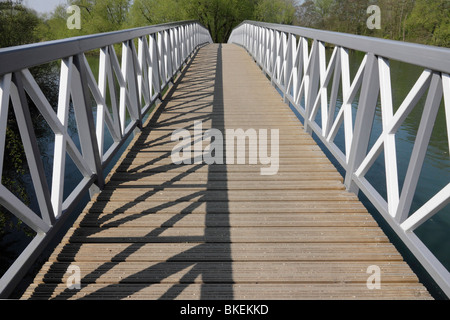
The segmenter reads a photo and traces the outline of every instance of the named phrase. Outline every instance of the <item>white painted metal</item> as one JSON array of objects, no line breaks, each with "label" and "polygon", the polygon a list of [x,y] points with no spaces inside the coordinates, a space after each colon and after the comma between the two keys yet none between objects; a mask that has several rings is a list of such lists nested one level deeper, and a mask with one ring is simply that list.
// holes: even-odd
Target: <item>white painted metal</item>
[{"label": "white painted metal", "polygon": [[[52,204],[54,212],[57,216],[62,210],[63,194],[65,170],[67,129],[65,132],[55,134],[55,143],[52,182],[52,189],[51,193],[52,197]],[[68,126],[70,96],[70,92],[72,73],[71,75],[73,57],[61,60],[60,88],[57,115],[58,119],[61,123],[65,130]]]},{"label": "white painted metal", "polygon": [[3,169],[3,163],[2,159],[4,159],[5,144],[6,140],[6,132],[8,116],[9,104],[10,97],[11,77],[11,73],[7,73],[9,74],[3,75],[0,79],[0,176],[2,175]]},{"label": "white painted metal", "polygon": [[[19,127],[28,165],[39,206],[39,213],[34,212],[4,186],[0,183],[0,204],[36,232],[36,237],[22,253],[0,280],[0,297],[6,298],[21,279],[25,272],[31,265],[80,199],[90,190],[92,194],[102,188],[104,183],[104,169],[135,129],[142,125],[143,117],[162,96],[162,91],[197,49],[201,45],[212,42],[209,32],[195,20],[117,32],[6,49],[0,49],[0,172],[2,174],[9,107],[11,101]],[[31,99],[55,135],[55,142],[51,180],[51,189],[47,184],[47,180],[30,115],[26,95]],[[58,106],[55,112],[28,69],[33,66],[56,60],[61,62]],[[83,177],[80,182],[64,200],[66,154],[70,156]],[[69,112],[72,105],[74,111],[81,148],[81,153],[68,132]],[[99,73],[96,81],[84,53],[93,50],[99,51]],[[105,132],[107,128],[113,140],[112,145],[105,151]],[[114,47],[122,44],[122,60],[120,64]],[[95,102],[96,110],[92,109],[91,96]],[[116,82],[121,90],[116,91]],[[135,39],[139,45],[136,50]]]},{"label": "white painted metal", "polygon": [[[267,75],[271,78],[272,84],[282,91],[284,100],[297,110],[303,118],[305,131],[314,132],[345,170],[345,184],[349,190],[355,192],[362,191],[417,258],[446,294],[450,297],[450,273],[414,233],[415,229],[432,217],[450,202],[450,183],[437,192],[431,199],[415,212],[410,212],[412,200],[417,190],[418,180],[426,154],[431,134],[440,104],[444,100],[447,129],[447,136],[450,147],[450,49],[440,48],[318,30],[250,21],[245,21],[234,29],[228,42],[243,46]],[[400,193],[396,141],[398,130],[426,92],[427,97],[413,150],[409,162],[404,184]],[[392,96],[390,58],[423,67],[423,72],[395,113]],[[364,176],[384,150],[384,156],[387,198],[383,197]],[[381,107],[382,132],[372,147],[368,148],[375,113],[378,103]],[[358,50],[366,54],[353,80],[350,79],[349,50]],[[342,151],[334,142],[340,128],[344,129],[345,147]],[[327,65],[324,45],[334,46],[334,50]],[[340,89],[343,98],[342,105],[338,105],[337,98]],[[360,94],[358,104],[354,101],[359,90]],[[282,39],[288,38],[288,44],[284,47]],[[356,116],[354,120],[352,111],[356,106]],[[285,75],[280,78],[280,65]],[[329,97],[327,90],[331,84],[331,92]],[[288,52],[293,48],[293,56]],[[321,118],[318,122],[319,109]],[[308,42],[313,43],[309,49]]]}]

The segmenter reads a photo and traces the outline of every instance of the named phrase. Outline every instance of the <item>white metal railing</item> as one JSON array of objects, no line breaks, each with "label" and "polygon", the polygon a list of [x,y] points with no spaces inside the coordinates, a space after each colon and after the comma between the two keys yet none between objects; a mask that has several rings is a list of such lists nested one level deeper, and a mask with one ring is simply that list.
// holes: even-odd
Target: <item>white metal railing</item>
[{"label": "white metal railing", "polygon": [[[78,202],[89,191],[93,194],[104,186],[103,171],[122,145],[137,127],[141,127],[144,116],[161,96],[164,89],[200,45],[212,42],[209,32],[195,20],[127,30],[15,47],[0,49],[0,175],[3,168],[8,112],[11,102],[20,132],[32,181],[36,195],[40,214],[33,211],[4,186],[0,183],[0,204],[35,231],[36,236],[0,279],[0,297],[7,297],[11,292]],[[52,183],[49,187],[33,126],[26,94],[31,99],[55,135],[55,145],[53,159]],[[61,63],[59,82],[59,100],[56,113],[30,72],[28,68],[57,60]],[[63,199],[66,154],[70,156],[83,177],[81,181],[67,198]],[[68,133],[69,107],[72,103],[81,147],[81,152]],[[97,82],[84,54],[93,50],[99,52],[99,73]],[[113,138],[113,144],[104,153],[105,125]],[[117,43],[122,46],[120,63],[114,47]],[[92,109],[91,96],[95,99],[96,113]],[[121,87],[116,93],[115,82]]]},{"label": "white metal railing", "polygon": [[[356,193],[361,190],[443,290],[450,298],[450,273],[416,235],[414,231],[450,202],[450,183],[448,183],[417,211],[410,213],[412,203],[432,131],[440,104],[444,100],[448,139],[450,136],[450,49],[428,46],[291,26],[245,21],[234,29],[228,42],[243,46],[267,75],[271,78],[272,83],[282,91],[286,103],[291,103],[304,119],[304,127],[307,132],[316,134],[345,170],[345,184],[348,189]],[[412,153],[410,157],[403,186],[400,193],[395,134],[428,89],[428,92]],[[391,88],[390,59],[396,60],[423,67],[423,72],[394,114]],[[364,176],[384,150],[384,155],[387,198],[386,200]],[[369,141],[378,99],[381,105],[382,132],[369,151]],[[365,55],[353,80],[350,81],[349,50],[363,51]],[[341,150],[335,143],[336,134],[343,125],[346,150]],[[361,89],[355,117],[352,113],[352,104],[359,89]],[[327,65],[326,45],[331,44],[334,49]],[[337,95],[341,89],[342,105],[337,106]],[[331,95],[327,90],[331,85]]]}]

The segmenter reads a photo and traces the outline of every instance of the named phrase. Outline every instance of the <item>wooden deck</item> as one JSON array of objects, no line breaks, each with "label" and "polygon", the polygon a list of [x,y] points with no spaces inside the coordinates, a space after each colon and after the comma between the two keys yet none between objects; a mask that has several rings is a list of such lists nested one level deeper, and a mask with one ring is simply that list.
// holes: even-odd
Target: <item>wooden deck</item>
[{"label": "wooden deck", "polygon": [[[215,44],[202,48],[184,71],[145,127],[127,150],[110,176],[104,191],[91,201],[24,294],[22,299],[284,299],[431,299],[430,295],[356,196],[345,190],[341,176],[309,135],[305,133],[300,123],[261,71],[241,47]],[[260,170],[265,164],[199,164],[174,165],[171,159],[172,148],[179,143],[170,141],[174,129],[186,128],[193,134],[195,120],[202,120],[203,131],[214,127],[222,132],[230,128],[279,129],[279,169],[276,175],[261,175]],[[373,264],[381,269],[381,289],[368,290],[368,269]],[[78,265],[81,275],[81,289],[67,289],[69,265]]]}]

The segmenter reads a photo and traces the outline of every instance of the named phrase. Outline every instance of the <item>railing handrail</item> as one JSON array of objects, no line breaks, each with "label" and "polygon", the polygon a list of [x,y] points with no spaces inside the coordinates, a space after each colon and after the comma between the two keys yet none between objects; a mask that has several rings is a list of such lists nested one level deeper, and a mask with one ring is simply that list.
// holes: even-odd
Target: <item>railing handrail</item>
[{"label": "railing handrail", "polygon": [[109,45],[118,43],[167,30],[177,26],[184,26],[195,23],[203,27],[198,20],[181,21],[155,25],[102,33],[74,37],[62,39],[10,47],[0,48],[0,75],[35,66],[44,64],[53,61],[104,47]]},{"label": "railing handrail", "polygon": [[[345,184],[348,190],[357,193],[361,190],[440,287],[446,295],[450,297],[450,273],[413,231],[430,219],[450,202],[450,186],[449,182],[415,212],[410,212],[435,121],[442,101],[445,107],[447,130],[447,137],[450,142],[450,49],[307,28],[250,21],[245,21],[233,30],[228,42],[243,46],[275,86],[282,92],[285,102],[293,106],[303,119],[304,129],[312,135],[313,131],[345,171]],[[400,191],[396,149],[396,134],[405,120],[424,95],[427,96],[403,184]],[[422,73],[394,114],[390,63],[390,59],[423,67]],[[383,152],[384,156],[386,187],[386,200],[364,176]],[[349,49],[366,53],[355,76],[351,80],[349,58]],[[379,100],[381,105],[382,131],[375,143],[370,147],[371,133]],[[344,127],[345,151],[341,150],[335,141],[338,131]],[[353,103],[360,91],[355,117],[353,113]],[[331,57],[327,58],[326,48],[330,43],[333,50]],[[341,105],[337,101],[339,92],[343,93]],[[331,93],[327,92],[331,84]]]},{"label": "railing handrail", "polygon": [[[160,100],[165,89],[201,45],[212,42],[209,31],[197,21],[184,21],[159,25],[0,49],[0,177],[3,171],[6,134],[10,101],[14,111],[34,188],[40,216],[26,205],[0,182],[0,204],[37,233],[33,239],[0,279],[0,298],[7,298],[38,256],[63,225],[69,214],[89,190],[91,197],[105,185],[104,171],[115,155],[136,129],[141,127],[145,115],[149,113],[155,103]],[[51,188],[48,183],[37,139],[34,132],[27,94],[55,136]],[[56,112],[37,83],[29,68],[53,61],[60,61],[60,72],[58,84],[59,95]],[[64,200],[66,154],[70,157],[83,178]],[[70,105],[72,105],[81,149],[76,145],[68,131]],[[97,49],[99,56],[98,80],[94,75],[85,54]],[[105,152],[105,127],[109,130],[112,142]],[[120,64],[115,47],[116,43],[122,46]],[[91,97],[95,100],[97,108],[94,114]]]},{"label": "railing handrail", "polygon": [[236,27],[235,30],[246,23],[261,27],[276,30],[288,34],[292,34],[327,43],[344,47],[348,49],[365,52],[370,52],[375,55],[419,66],[433,70],[438,70],[446,73],[450,73],[450,48],[447,48],[401,41],[378,38],[374,37],[350,34],[332,31],[321,30],[289,25],[284,25],[246,20]]}]

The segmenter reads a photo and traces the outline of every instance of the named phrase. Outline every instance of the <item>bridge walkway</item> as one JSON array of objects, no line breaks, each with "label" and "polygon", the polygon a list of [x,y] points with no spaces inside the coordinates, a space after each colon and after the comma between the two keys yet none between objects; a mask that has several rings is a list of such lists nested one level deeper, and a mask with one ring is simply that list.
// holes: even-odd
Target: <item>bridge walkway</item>
[{"label": "bridge walkway", "polygon": [[[140,134],[136,136],[108,178],[105,189],[90,202],[23,295],[24,299],[431,299],[430,295],[388,238],[355,195],[346,191],[340,174],[312,139],[303,129],[301,124],[245,50],[235,45],[212,44],[200,49],[179,76],[161,104],[154,111]],[[245,164],[230,164],[230,157],[235,150],[228,139],[227,129],[254,130],[259,138],[267,135],[267,153],[254,141],[247,144],[247,150],[257,146],[258,156],[252,165],[247,153]],[[171,155],[180,142],[170,139],[176,129],[184,129],[187,145],[192,143],[191,154],[186,147],[185,159],[192,159],[192,164],[174,164]],[[208,165],[195,150],[208,134],[213,135],[214,152],[207,153],[216,163]],[[79,272],[82,288],[70,287]],[[276,157],[276,132],[279,139],[277,164]],[[369,288],[379,280],[380,289]]]}]

